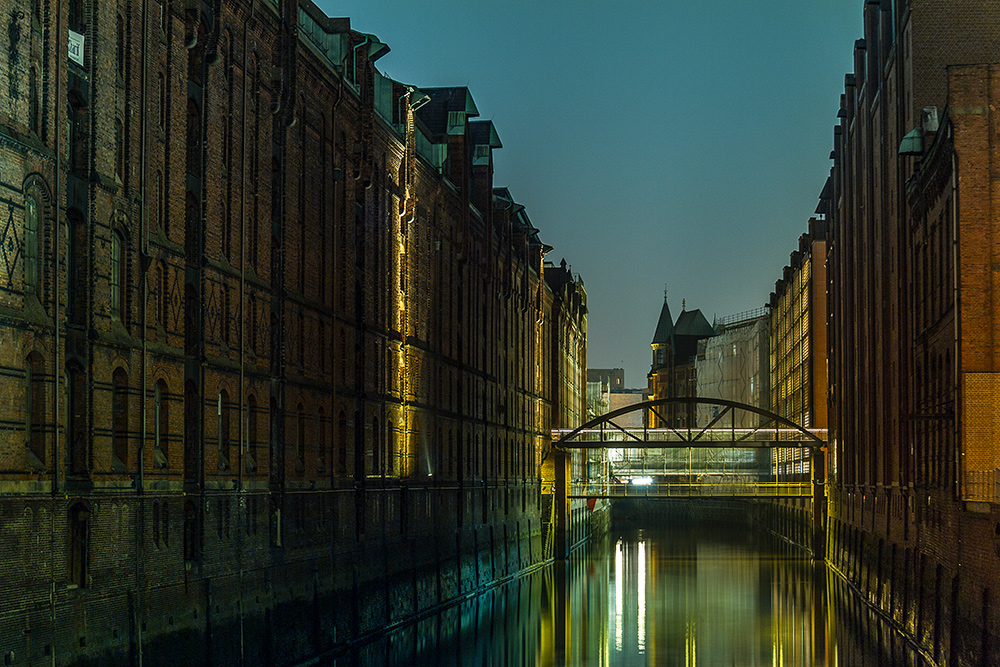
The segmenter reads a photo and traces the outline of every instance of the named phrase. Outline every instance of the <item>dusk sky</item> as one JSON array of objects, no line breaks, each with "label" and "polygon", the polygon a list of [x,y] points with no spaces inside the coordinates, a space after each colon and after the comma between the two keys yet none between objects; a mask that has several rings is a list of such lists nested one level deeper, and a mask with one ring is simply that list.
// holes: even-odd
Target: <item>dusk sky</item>
[{"label": "dusk sky", "polygon": [[831,165],[832,135],[846,71],[852,70],[853,46],[862,29],[863,0],[621,0],[617,2],[534,0],[491,2],[440,0],[375,0],[339,2],[320,0],[317,4],[330,16],[348,16],[354,30],[375,34],[393,50],[376,64],[385,75],[418,86],[469,86],[482,119],[493,119],[505,147],[495,152],[495,185],[509,187],[553,251],[546,258],[558,264],[563,257],[584,280],[589,302],[588,367],[625,367],[627,387],[645,387],[651,358],[650,343],[666,289],[675,318],[685,298],[688,309],[700,308],[709,320],[763,306],[814,210]]}]

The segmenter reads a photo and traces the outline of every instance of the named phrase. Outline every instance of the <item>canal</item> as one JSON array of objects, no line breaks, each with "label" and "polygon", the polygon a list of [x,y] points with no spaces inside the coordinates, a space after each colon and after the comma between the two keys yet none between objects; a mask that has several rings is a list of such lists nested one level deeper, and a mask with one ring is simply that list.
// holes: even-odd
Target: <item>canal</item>
[{"label": "canal", "polygon": [[815,564],[803,551],[741,523],[655,521],[615,520],[609,533],[576,552],[568,563],[548,565],[402,627],[396,628],[342,655],[332,656],[319,664],[340,667],[395,665],[462,666],[524,665],[557,666],[687,666],[842,665],[846,666],[929,665],[885,620],[873,612],[825,565]]}]

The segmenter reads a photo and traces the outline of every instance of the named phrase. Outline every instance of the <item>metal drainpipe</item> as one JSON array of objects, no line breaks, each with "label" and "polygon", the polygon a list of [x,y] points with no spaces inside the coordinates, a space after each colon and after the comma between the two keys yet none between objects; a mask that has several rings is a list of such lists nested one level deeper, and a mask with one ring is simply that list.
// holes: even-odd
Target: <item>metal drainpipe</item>
[{"label": "metal drainpipe", "polygon": [[147,162],[147,111],[146,104],[148,76],[148,0],[143,0],[141,17],[143,21],[142,42],[141,91],[140,97],[143,101],[140,117],[140,133],[141,139],[140,156],[140,177],[139,190],[141,194],[140,205],[142,254],[148,259],[144,264],[140,259],[140,267],[142,271],[141,334],[141,376],[142,396],[141,419],[142,429],[139,444],[138,466],[137,511],[141,513],[135,522],[136,540],[136,594],[135,614],[138,667],[143,666],[142,611],[142,601],[141,597],[143,568],[142,547],[143,543],[144,505],[142,501],[144,492],[144,463],[147,422],[147,404],[148,400],[147,379],[147,351],[148,299],[149,295],[148,284],[149,253],[148,212],[146,186]]},{"label": "metal drainpipe", "polygon": [[[247,96],[254,83],[247,80],[248,62],[248,24],[254,17],[256,4],[255,0],[251,0],[249,13],[244,23],[243,46],[244,50],[243,61],[243,69],[244,83],[242,99],[241,166],[242,186],[241,191],[242,223],[241,238],[240,297],[241,328],[240,341],[240,385],[239,394],[241,403],[245,405],[245,318],[243,314],[245,295],[247,205],[246,201],[247,193],[246,149],[247,143]],[[244,563],[242,552],[239,556],[239,576],[240,588],[239,611],[239,640],[241,661],[245,659],[245,640],[243,590]],[[246,420],[240,429],[239,494],[245,498],[243,478],[244,456],[246,445],[246,428],[242,427],[248,423],[250,413],[246,413]]]},{"label": "metal drainpipe", "polygon": [[370,37],[366,35],[364,41],[353,47],[352,68],[352,79],[353,85],[357,87],[360,91],[360,85],[357,80],[357,50],[362,47],[370,43]]},{"label": "metal drainpipe", "polygon": [[[56,625],[55,602],[55,513],[59,488],[60,456],[59,450],[60,428],[60,403],[63,392],[59,390],[65,375],[60,372],[61,359],[60,350],[60,307],[61,301],[59,271],[62,226],[60,211],[62,199],[61,159],[62,149],[61,135],[62,127],[60,111],[62,107],[61,89],[63,56],[61,47],[62,41],[62,8],[60,0],[55,1],[56,22],[55,95],[55,146],[54,203],[56,236],[54,246],[54,312],[55,331],[54,370],[55,382],[54,401],[55,435],[53,449],[53,457],[52,506],[50,514],[49,556],[50,572],[50,621],[53,633]],[[51,666],[56,667],[56,650],[51,650]]]},{"label": "metal drainpipe", "polygon": [[[951,157],[952,163],[951,183],[953,194],[951,203],[952,225],[953,280],[954,340],[955,356],[953,362],[954,404],[953,402],[954,444],[954,466],[955,490],[961,498],[962,492],[962,479],[961,422],[962,395],[960,383],[961,379],[961,352],[960,337],[961,333],[960,285],[959,281],[960,259],[958,236],[958,168],[957,157],[953,148]],[[949,125],[948,133],[953,134],[953,128]]]}]

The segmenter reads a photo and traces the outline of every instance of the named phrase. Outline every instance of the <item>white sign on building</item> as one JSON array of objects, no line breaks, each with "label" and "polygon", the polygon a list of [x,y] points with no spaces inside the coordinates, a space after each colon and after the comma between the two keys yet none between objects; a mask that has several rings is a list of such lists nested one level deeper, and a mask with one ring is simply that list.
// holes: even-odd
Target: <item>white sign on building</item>
[{"label": "white sign on building", "polygon": [[68,55],[71,60],[82,66],[84,65],[84,36],[69,29],[68,33],[69,37],[68,42]]}]

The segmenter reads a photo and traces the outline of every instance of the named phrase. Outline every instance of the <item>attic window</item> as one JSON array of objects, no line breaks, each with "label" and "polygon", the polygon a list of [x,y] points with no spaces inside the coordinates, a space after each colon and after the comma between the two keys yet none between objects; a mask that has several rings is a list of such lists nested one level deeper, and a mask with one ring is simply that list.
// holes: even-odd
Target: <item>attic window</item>
[{"label": "attic window", "polygon": [[485,144],[475,145],[473,164],[480,165],[478,164],[488,165],[490,158],[490,146]]},{"label": "attic window", "polygon": [[465,122],[466,120],[465,113],[460,111],[448,111],[447,134],[452,135],[462,135],[465,131]]}]

